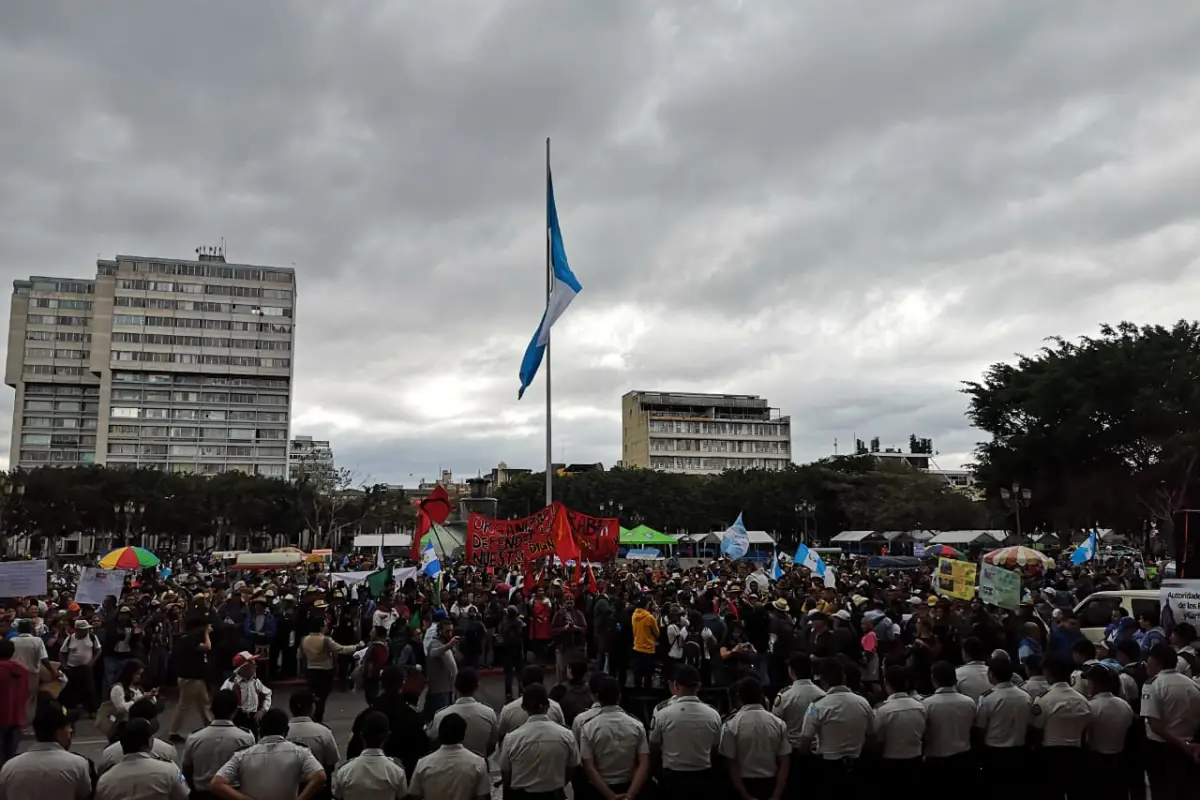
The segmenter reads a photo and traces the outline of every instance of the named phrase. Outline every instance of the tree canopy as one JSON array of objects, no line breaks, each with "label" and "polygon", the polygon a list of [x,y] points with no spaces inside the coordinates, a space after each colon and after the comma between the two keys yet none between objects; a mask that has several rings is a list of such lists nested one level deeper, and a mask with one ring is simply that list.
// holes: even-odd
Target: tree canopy
[{"label": "tree canopy", "polygon": [[[870,456],[835,458],[778,471],[737,470],[711,476],[681,475],[642,469],[617,469],[555,477],[554,497],[582,512],[598,516],[619,516],[625,528],[643,524],[668,533],[725,530],[741,512],[748,528],[773,532],[786,541],[796,541],[807,525],[809,537],[825,540],[843,530],[918,530],[978,529],[990,526],[986,509],[953,489],[943,478],[905,467],[891,468],[877,464]],[[505,518],[526,516],[544,505],[544,472],[520,476],[495,491],[499,516]]]},{"label": "tree canopy", "polygon": [[1024,526],[1061,534],[1098,525],[1128,532],[1141,532],[1147,519],[1155,520],[1167,544],[1175,544],[1179,515],[1199,493],[1197,463],[1200,441],[1200,323],[1181,321],[1172,326],[1102,325],[1099,336],[1070,341],[1053,337],[1038,353],[991,366],[981,382],[965,383],[971,422],[992,438],[977,447],[976,477],[993,503],[998,503],[1001,489],[1016,483],[1032,492],[1028,508],[1021,510]]}]

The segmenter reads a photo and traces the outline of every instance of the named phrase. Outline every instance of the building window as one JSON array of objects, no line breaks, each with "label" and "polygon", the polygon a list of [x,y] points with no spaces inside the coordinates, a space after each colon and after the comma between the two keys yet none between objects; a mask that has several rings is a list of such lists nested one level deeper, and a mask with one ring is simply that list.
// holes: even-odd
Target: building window
[{"label": "building window", "polygon": [[138,418],[140,415],[140,409],[136,407],[112,407],[110,410],[110,417],[115,418]]}]

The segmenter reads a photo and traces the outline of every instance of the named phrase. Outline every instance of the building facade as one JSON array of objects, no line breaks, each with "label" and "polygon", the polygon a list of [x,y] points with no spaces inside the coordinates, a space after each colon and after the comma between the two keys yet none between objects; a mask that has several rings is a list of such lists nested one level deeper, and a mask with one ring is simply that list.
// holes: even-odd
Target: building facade
[{"label": "building facade", "polygon": [[729,469],[783,469],[792,463],[790,417],[783,416],[764,399],[754,395],[735,395],[630,391],[622,397],[622,465],[685,474],[716,474]]},{"label": "building facade", "polygon": [[98,261],[95,279],[34,278],[14,281],[5,382],[16,389],[10,463],[23,468],[85,464],[122,465],[207,474],[234,470],[280,478],[287,475],[295,312],[295,273],[289,268],[228,264],[218,250],[209,247],[196,261],[124,256]]},{"label": "building facade", "polygon": [[315,440],[310,436],[298,435],[289,442],[288,465],[288,479],[295,482],[306,472],[324,475],[331,475],[335,469],[334,455],[329,440]]}]

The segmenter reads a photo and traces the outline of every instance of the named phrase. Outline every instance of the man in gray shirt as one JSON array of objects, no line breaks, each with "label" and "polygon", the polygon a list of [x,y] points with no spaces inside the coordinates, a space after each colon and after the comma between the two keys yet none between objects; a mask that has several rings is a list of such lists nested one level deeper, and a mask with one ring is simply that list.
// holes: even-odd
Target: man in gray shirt
[{"label": "man in gray shirt", "polygon": [[188,736],[182,752],[182,771],[197,796],[202,798],[208,796],[211,780],[236,752],[254,745],[254,738],[251,733],[234,725],[232,718],[238,707],[238,701],[232,690],[220,690],[213,698],[211,705],[213,722]]},{"label": "man in gray shirt", "polygon": [[260,722],[261,738],[258,744],[235,753],[212,779],[210,790],[215,797],[226,800],[311,800],[324,785],[326,774],[320,763],[308,748],[285,740],[289,725],[288,714],[281,709],[274,708],[265,712]]}]

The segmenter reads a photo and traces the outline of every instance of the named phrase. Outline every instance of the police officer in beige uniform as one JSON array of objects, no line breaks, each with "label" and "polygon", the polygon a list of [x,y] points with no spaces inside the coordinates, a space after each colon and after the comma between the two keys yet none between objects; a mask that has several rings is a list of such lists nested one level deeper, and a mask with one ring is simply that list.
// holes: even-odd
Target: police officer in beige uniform
[{"label": "police officer in beige uniform", "polygon": [[[580,739],[582,727],[599,713],[601,706],[600,702],[596,701],[588,708],[577,714],[571,725],[571,729],[578,743]],[[600,686],[609,676],[605,673],[597,671],[592,674],[588,681],[588,690],[593,698],[597,698]]]},{"label": "police officer in beige uniform", "polygon": [[1128,794],[1125,782],[1127,757],[1125,753],[1134,717],[1133,711],[1127,702],[1119,696],[1120,683],[1118,674],[1107,666],[1097,664],[1089,667],[1083,673],[1084,684],[1090,695],[1088,702],[1091,710],[1091,719],[1085,738],[1088,761],[1085,771],[1091,785],[1089,796],[1097,800],[1127,800]]},{"label": "police officer in beige uniform", "polygon": [[573,771],[580,765],[579,749],[569,729],[547,717],[550,701],[544,684],[536,683],[524,688],[522,700],[527,719],[519,728],[504,738],[499,750],[498,763],[507,787],[505,794],[506,800],[562,800]]},{"label": "police officer in beige uniform", "polygon": [[235,752],[251,746],[255,743],[253,735],[233,724],[232,718],[238,707],[236,695],[230,690],[221,690],[214,695],[210,704],[213,720],[209,725],[191,734],[183,747],[181,764],[183,773],[194,789],[193,800],[207,800],[213,796],[209,791],[210,782],[219,769],[225,765]]},{"label": "police officer in beige uniform", "polygon": [[1027,752],[1025,748],[1027,732],[1032,714],[1032,701],[1027,693],[1012,683],[1013,664],[1007,659],[996,659],[989,665],[989,677],[993,687],[978,699],[974,726],[982,746],[983,784],[994,798],[1007,798],[1018,795],[1024,786],[1023,755]]},{"label": "police officer in beige uniform", "polygon": [[293,694],[289,701],[289,707],[293,716],[290,722],[286,739],[291,742],[303,745],[310,749],[328,775],[332,775],[334,769],[341,760],[340,750],[332,731],[324,724],[313,721],[312,717],[315,707],[315,697],[307,689]]},{"label": "police officer in beige uniform", "polygon": [[92,780],[90,764],[86,758],[68,751],[74,734],[75,712],[69,712],[56,702],[48,702],[41,705],[32,722],[36,742],[24,752],[7,761],[0,770],[0,800],[85,800],[92,795]]},{"label": "police officer in beige uniform", "polygon": [[491,795],[488,765],[485,759],[466,749],[463,744],[468,725],[461,716],[451,713],[443,717],[438,731],[439,749],[419,759],[414,769],[409,786],[409,796],[426,800],[488,800]]},{"label": "police officer in beige uniform", "polygon": [[1030,655],[1025,659],[1024,663],[1030,677],[1019,686],[1031,699],[1035,699],[1046,693],[1050,687],[1042,673],[1044,658],[1040,655]]},{"label": "police officer in beige uniform", "polygon": [[143,718],[136,718],[128,721],[123,727],[119,741],[124,753],[120,762],[110,768],[97,782],[94,796],[95,800],[189,800],[189,791],[182,773],[174,763],[157,758],[151,751],[153,729],[150,721]]},{"label": "police officer in beige uniform", "polygon": [[389,722],[387,716],[379,711],[371,711],[363,719],[360,730],[364,748],[360,755],[341,765],[336,771],[331,782],[331,792],[335,800],[403,800],[408,792],[408,784],[405,772],[399,761],[385,755],[382,748],[389,734]]},{"label": "police officer in beige uniform", "polygon": [[957,687],[960,692],[976,701],[983,693],[991,688],[991,683],[988,676],[987,649],[980,639],[971,636],[962,642],[962,653],[966,663],[956,669],[957,681]]},{"label": "police officer in beige uniform", "polygon": [[820,663],[820,679],[827,694],[811,704],[805,718],[800,745],[800,750],[808,750],[816,741],[819,760],[815,778],[816,788],[831,793],[840,792],[855,797],[860,791],[860,778],[857,764],[872,724],[873,712],[868,702],[862,697],[851,692],[845,684],[845,672],[841,664],[834,658],[826,658]]},{"label": "police officer in beige uniform", "polygon": [[1142,689],[1140,713],[1146,724],[1145,760],[1151,797],[1155,800],[1190,797],[1185,791],[1194,781],[1196,746],[1192,740],[1200,726],[1200,690],[1195,683],[1177,671],[1178,655],[1170,645],[1164,642],[1151,647],[1146,660],[1148,678]]},{"label": "police officer in beige uniform", "polygon": [[247,797],[257,800],[310,800],[324,786],[326,774],[318,760],[307,747],[286,741],[289,720],[286,711],[274,708],[264,712],[259,723],[262,736],[256,745],[235,753],[213,778],[209,790],[218,798],[229,800],[242,800]]},{"label": "police officer in beige uniform", "polygon": [[1042,778],[1047,797],[1061,798],[1077,785],[1086,768],[1082,747],[1084,733],[1091,722],[1091,710],[1086,698],[1069,684],[1075,665],[1064,658],[1053,656],[1046,659],[1043,665],[1043,674],[1050,686],[1049,691],[1032,702],[1031,721],[1035,738],[1040,739]]},{"label": "police officer in beige uniform", "polygon": [[[522,706],[522,701],[519,697],[503,706],[498,717],[498,726],[497,739],[501,743],[505,737],[525,723],[529,716]],[[544,687],[544,672],[538,665],[528,665],[522,670],[521,677],[522,693],[526,687],[533,685],[539,685]],[[565,719],[560,705],[552,699],[548,699],[549,705],[546,716],[552,721],[565,726]]]},{"label": "police officer in beige uniform", "polygon": [[656,708],[650,722],[649,739],[652,749],[661,752],[662,772],[660,783],[660,795],[666,797],[700,796],[712,790],[712,757],[719,749],[722,720],[717,710],[702,702],[697,695],[700,684],[699,674],[694,666],[686,665],[678,668],[669,686],[673,696],[670,701]]},{"label": "police officer in beige uniform", "polygon": [[787,724],[789,741],[793,750],[790,758],[788,796],[799,796],[805,776],[804,772],[807,765],[812,763],[814,756],[811,750],[800,750],[805,716],[811,704],[825,696],[825,692],[812,681],[812,663],[809,654],[801,652],[793,654],[789,659],[789,673],[792,683],[777,695],[773,713]]},{"label": "police officer in beige uniform", "polygon": [[885,686],[890,696],[873,710],[871,738],[880,749],[882,768],[876,778],[877,786],[917,785],[921,777],[923,741],[927,727],[926,710],[922,702],[911,695],[912,683],[907,669],[901,666],[889,666],[885,672]]},{"label": "police officer in beige uniform", "polygon": [[926,712],[926,726],[923,745],[923,751],[928,768],[948,785],[966,785],[965,781],[974,777],[973,771],[976,762],[971,753],[971,734],[976,715],[976,703],[957,690],[957,678],[954,666],[944,660],[932,664],[931,675],[936,690],[921,702]]},{"label": "police officer in beige uniform", "polygon": [[467,725],[467,733],[464,744],[468,750],[486,759],[497,746],[499,726],[496,713],[488,706],[474,698],[479,686],[478,674],[474,668],[461,668],[455,679],[455,689],[459,696],[454,703],[441,709],[436,713],[427,727],[427,734],[432,741],[437,741],[441,721],[448,713],[454,713],[463,718]]},{"label": "police officer in beige uniform", "polygon": [[[153,732],[158,730],[157,716],[160,708],[153,699],[143,697],[133,703],[130,707],[128,714],[128,720],[142,719],[150,725]],[[122,761],[125,754],[119,740],[105,747],[96,765],[97,776],[102,776],[110,769]],[[150,752],[153,757],[166,761],[174,762],[180,757],[175,746],[164,740],[153,737],[150,746]]]},{"label": "police officer in beige uniform", "polygon": [[583,725],[580,732],[580,759],[586,778],[586,786],[577,782],[576,800],[585,800],[589,797],[605,800],[610,796],[639,795],[649,778],[649,747],[645,728],[641,722],[628,714],[619,706],[620,687],[616,679],[605,676],[598,684],[596,694],[601,709]]},{"label": "police officer in beige uniform", "polygon": [[731,783],[737,796],[765,800],[782,796],[787,784],[792,748],[788,735],[788,724],[763,708],[763,689],[755,678],[747,678],[739,682],[740,709],[737,714],[725,722],[722,729],[719,750],[726,761]]}]

